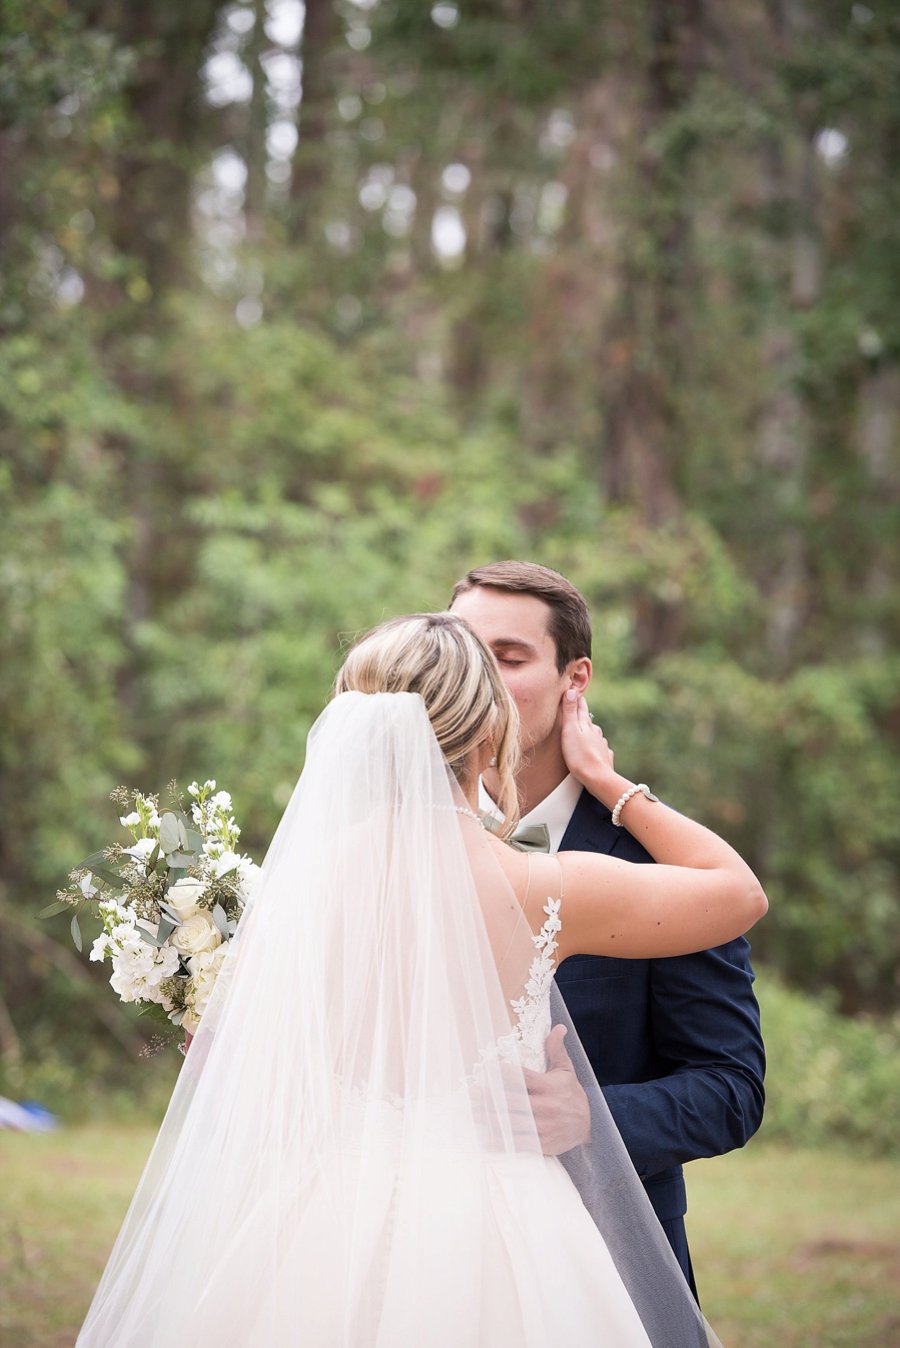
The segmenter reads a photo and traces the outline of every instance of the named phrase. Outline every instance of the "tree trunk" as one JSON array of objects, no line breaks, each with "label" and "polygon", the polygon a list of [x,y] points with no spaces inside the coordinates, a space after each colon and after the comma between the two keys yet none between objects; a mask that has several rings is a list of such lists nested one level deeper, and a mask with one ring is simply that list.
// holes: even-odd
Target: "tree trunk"
[{"label": "tree trunk", "polygon": [[268,122],[266,75],[262,60],[267,41],[265,32],[266,0],[254,0],[254,25],[245,58],[252,80],[252,92],[249,106],[244,159],[247,172],[244,207],[248,239],[252,242],[258,241],[264,232],[266,197],[266,137]]},{"label": "tree trunk", "polygon": [[[770,140],[764,158],[764,193],[776,219],[785,215],[792,223],[786,240],[773,239],[769,249],[776,290],[786,295],[789,304],[777,311],[766,340],[765,357],[770,374],[765,384],[770,391],[759,420],[758,454],[772,482],[773,530],[770,552],[771,564],[763,585],[767,600],[766,649],[773,672],[786,672],[794,661],[798,639],[811,612],[810,562],[805,522],[812,434],[811,417],[795,379],[800,355],[793,315],[817,302],[821,286],[822,248],[817,222],[819,204],[817,156],[814,143],[815,109],[798,107],[800,134],[793,140]],[[786,58],[809,23],[802,0],[774,0],[769,6],[774,40]]]},{"label": "tree trunk", "polygon": [[291,185],[291,231],[294,242],[301,243],[312,238],[314,222],[320,210],[322,193],[329,179],[329,153],[327,138],[335,96],[334,82],[328,67],[328,54],[339,30],[333,0],[306,0],[301,50],[302,60],[302,97],[299,116],[299,139],[294,158]]},{"label": "tree trunk", "polygon": [[[601,427],[597,466],[609,502],[630,507],[640,524],[655,532],[681,513],[676,471],[681,450],[680,431],[671,394],[680,379],[681,307],[687,300],[685,280],[690,259],[689,188],[690,148],[659,150],[662,133],[693,95],[704,47],[701,0],[650,0],[640,14],[620,12],[617,20],[624,73],[620,78],[624,105],[631,108],[623,123],[623,143],[615,149],[631,180],[619,178],[624,223],[620,235],[618,297],[599,346]],[[636,643],[638,660],[644,663],[677,643],[681,624],[681,600],[640,595],[636,608]]]}]

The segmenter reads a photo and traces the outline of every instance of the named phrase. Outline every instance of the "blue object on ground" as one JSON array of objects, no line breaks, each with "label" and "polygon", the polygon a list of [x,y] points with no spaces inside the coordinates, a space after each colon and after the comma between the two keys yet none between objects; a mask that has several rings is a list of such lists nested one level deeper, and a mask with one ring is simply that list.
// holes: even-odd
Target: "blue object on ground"
[{"label": "blue object on ground", "polygon": [[36,1101],[25,1101],[20,1104],[0,1096],[0,1130],[6,1128],[26,1132],[48,1132],[58,1128],[60,1121],[54,1114]]}]

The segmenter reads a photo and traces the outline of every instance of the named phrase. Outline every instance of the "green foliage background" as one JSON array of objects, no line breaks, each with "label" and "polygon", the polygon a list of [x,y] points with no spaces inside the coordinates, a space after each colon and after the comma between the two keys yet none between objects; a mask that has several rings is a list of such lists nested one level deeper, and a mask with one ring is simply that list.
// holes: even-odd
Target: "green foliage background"
[{"label": "green foliage background", "polygon": [[[349,638],[388,614],[444,606],[453,582],[473,564],[514,555],[559,567],[584,590],[596,617],[593,705],[624,767],[734,840],[765,879],[773,909],[754,940],[758,960],[793,989],[828,993],[841,1013],[890,1014],[896,997],[900,688],[896,556],[900,414],[900,186],[900,21],[893,5],[731,0],[714,7],[649,0],[622,7],[583,0],[444,4],[440,23],[420,0],[308,0],[302,39],[277,26],[278,4],[159,0],[151,6],[0,0],[0,514],[0,957],[2,1078],[15,1093],[49,1060],[86,1079],[116,1081],[142,1035],[113,1005],[99,970],[75,962],[64,935],[32,921],[72,865],[110,836],[112,786],[215,776],[232,791],[250,850],[261,853],[302,764],[305,739]],[[797,1026],[797,1072],[808,1036],[834,1036],[835,1063],[879,1059],[812,1004],[775,990],[776,1019]],[[775,1125],[789,1132],[834,1109],[835,1067],[822,1092]],[[273,60],[303,57],[303,93],[280,93]],[[300,123],[297,147],[276,155],[265,139],[274,125]],[[441,211],[466,232],[461,253],[436,246]],[[247,76],[239,96],[210,71],[223,55]],[[859,1103],[877,1145],[891,1145],[868,1106]]]}]

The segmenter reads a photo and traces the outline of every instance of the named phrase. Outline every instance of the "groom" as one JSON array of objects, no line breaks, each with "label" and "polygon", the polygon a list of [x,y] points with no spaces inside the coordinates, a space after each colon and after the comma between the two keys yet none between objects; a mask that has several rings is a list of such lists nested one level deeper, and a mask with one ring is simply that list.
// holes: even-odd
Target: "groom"
[{"label": "groom", "polygon": [[[684,1224],[687,1205],[682,1163],[700,1157],[718,1155],[745,1144],[762,1122],[765,1061],[747,940],[742,939],[693,955],[650,960],[577,955],[562,962],[556,980],[622,1138],[692,1290],[696,1291]],[[561,698],[569,687],[583,692],[591,677],[591,625],[585,599],[563,576],[543,566],[509,560],[474,569],[455,585],[451,606],[492,649],[520,714],[523,761],[518,780],[523,813],[518,831],[533,825],[547,850],[587,850],[641,863],[653,862],[642,846],[569,774],[560,711]],[[562,1045],[562,1030],[554,1030],[548,1042],[548,1072],[529,1074],[529,1092],[544,1152],[559,1155],[590,1137],[590,1107]],[[489,770],[483,780],[482,810],[496,810],[490,795],[497,784]]]}]

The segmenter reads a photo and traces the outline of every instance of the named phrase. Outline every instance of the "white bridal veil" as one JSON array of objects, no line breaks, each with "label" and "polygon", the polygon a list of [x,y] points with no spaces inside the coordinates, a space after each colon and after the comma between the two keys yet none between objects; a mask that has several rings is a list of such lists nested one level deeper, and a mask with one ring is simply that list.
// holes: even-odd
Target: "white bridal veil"
[{"label": "white bridal veil", "polygon": [[[594,1118],[593,1143],[557,1161],[542,1157],[512,1039],[511,999],[523,997],[534,974],[535,944],[481,826],[466,816],[418,695],[347,693],[330,703],[311,733],[306,766],[268,852],[259,895],[244,917],[179,1078],[162,1128],[78,1341],[79,1348],[497,1348],[613,1348],[650,1343],[656,1348],[692,1348],[717,1342],[702,1320],[609,1117]],[[570,1025],[566,1044],[584,1081],[596,1085]],[[556,994],[553,1015],[569,1022]]]}]

